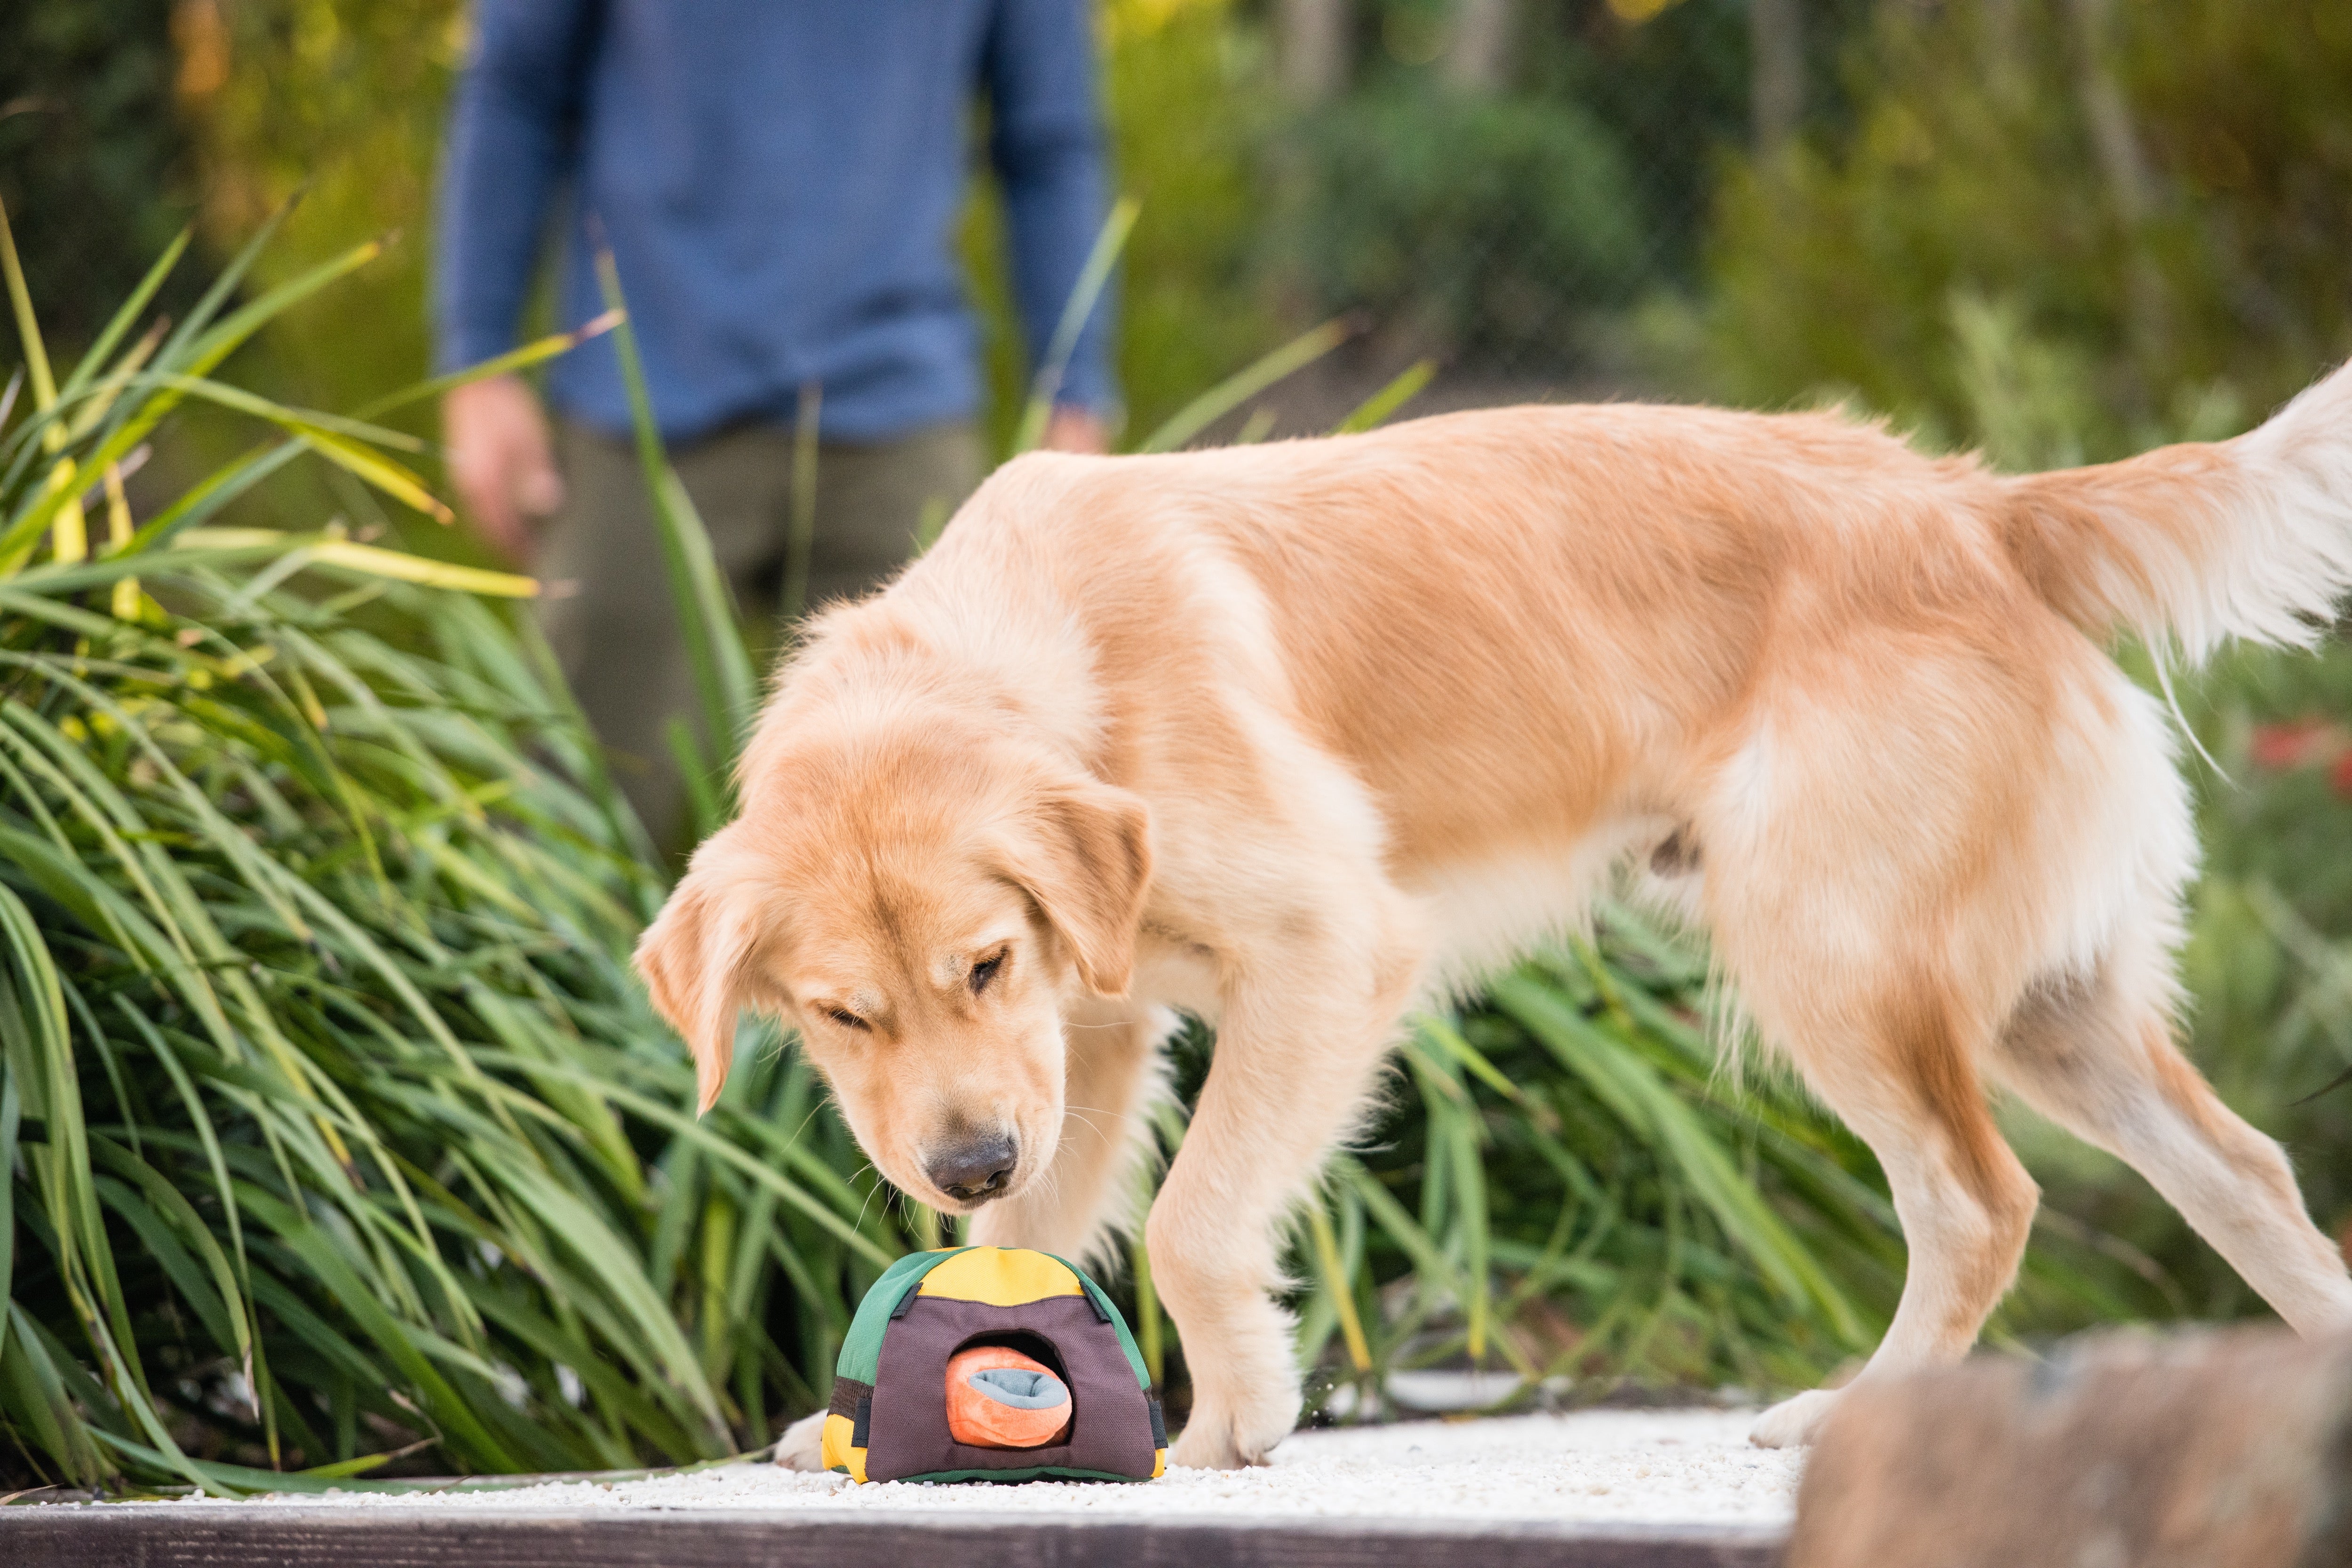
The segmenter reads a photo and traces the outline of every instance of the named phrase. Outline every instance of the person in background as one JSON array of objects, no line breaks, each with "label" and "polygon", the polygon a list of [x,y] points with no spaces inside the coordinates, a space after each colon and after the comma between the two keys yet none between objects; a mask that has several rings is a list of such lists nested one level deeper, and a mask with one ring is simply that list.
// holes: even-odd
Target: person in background
[{"label": "person in background", "polygon": [[[954,250],[975,126],[1002,186],[1015,296],[1033,363],[1044,353],[1104,221],[1106,176],[1087,0],[478,0],[470,59],[457,89],[440,194],[435,322],[437,368],[474,364],[514,347],[552,227],[561,249],[556,310],[568,327],[601,311],[593,237],[606,237],[629,302],[654,411],[747,622],[763,630],[781,610],[792,527],[794,424],[804,405],[820,411],[808,605],[871,589],[910,556],[920,522],[943,517],[982,478],[980,339]],[[692,676],[634,446],[627,397],[609,336],[554,361],[544,385],[554,429],[524,381],[498,376],[453,390],[442,409],[448,468],[459,499],[498,550],[562,588],[541,601],[542,627],[641,820],[664,843],[680,829],[686,793],[666,739],[672,721],[694,710]],[[1105,307],[1095,309],[1061,376],[1045,444],[1080,452],[1105,449],[1115,408]]]}]

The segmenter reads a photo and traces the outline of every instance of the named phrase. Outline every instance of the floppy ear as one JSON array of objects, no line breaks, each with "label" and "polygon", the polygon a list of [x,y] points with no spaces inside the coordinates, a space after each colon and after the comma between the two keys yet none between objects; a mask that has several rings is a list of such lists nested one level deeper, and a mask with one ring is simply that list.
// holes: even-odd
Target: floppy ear
[{"label": "floppy ear", "polygon": [[1089,782],[1051,790],[1029,811],[1010,858],[1011,879],[1026,891],[1074,953],[1081,981],[1097,996],[1124,996],[1129,984],[1137,934],[1151,869],[1149,813],[1141,800],[1128,792]]},{"label": "floppy ear", "polygon": [[[633,957],[656,1010],[687,1042],[698,1067],[698,1113],[709,1110],[723,1087],[731,1061],[738,1013],[748,1003],[746,964],[752,948],[752,932],[747,922],[730,913],[709,870],[690,868],[639,941]],[[695,858],[702,861],[712,846],[708,843]]]}]

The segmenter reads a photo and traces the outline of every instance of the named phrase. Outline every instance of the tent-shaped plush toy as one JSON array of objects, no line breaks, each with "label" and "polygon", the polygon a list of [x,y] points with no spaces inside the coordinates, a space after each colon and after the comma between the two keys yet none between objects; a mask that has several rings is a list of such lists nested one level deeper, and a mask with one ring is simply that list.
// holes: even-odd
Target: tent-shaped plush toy
[{"label": "tent-shaped plush toy", "polygon": [[1163,1418],[1140,1353],[1118,1310],[1090,1279],[1056,1257],[1025,1249],[972,1247],[912,1254],[893,1263],[861,1302],[841,1352],[822,1442],[824,1465],[858,1481],[1013,1481],[1047,1478],[1143,1481],[1161,1474],[1167,1448]]}]

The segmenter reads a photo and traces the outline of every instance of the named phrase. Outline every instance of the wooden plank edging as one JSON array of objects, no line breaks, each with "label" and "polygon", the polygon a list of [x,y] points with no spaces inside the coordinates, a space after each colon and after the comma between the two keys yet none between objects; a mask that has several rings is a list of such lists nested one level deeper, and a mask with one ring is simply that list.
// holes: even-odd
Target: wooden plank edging
[{"label": "wooden plank edging", "polygon": [[11,1568],[1070,1568],[1100,1563],[1134,1568],[1777,1568],[1787,1532],[1778,1527],[1349,1520],[1230,1521],[980,1513],[813,1518],[805,1510],[422,1510],[405,1507],[209,1504],[0,1509],[0,1562]]}]

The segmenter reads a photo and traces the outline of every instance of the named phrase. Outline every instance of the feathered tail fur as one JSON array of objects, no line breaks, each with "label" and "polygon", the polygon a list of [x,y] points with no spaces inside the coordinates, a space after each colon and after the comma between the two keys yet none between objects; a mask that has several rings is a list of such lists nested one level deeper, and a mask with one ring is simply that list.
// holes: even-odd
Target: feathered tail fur
[{"label": "feathered tail fur", "polygon": [[2123,462],[2011,479],[2005,543],[2022,572],[2052,606],[2095,637],[2126,626],[2160,650],[2168,636],[2193,664],[2230,638],[2309,647],[2323,634],[2339,598],[2352,586],[2352,363],[2305,391],[2259,428],[2228,442],[2171,446]]}]

